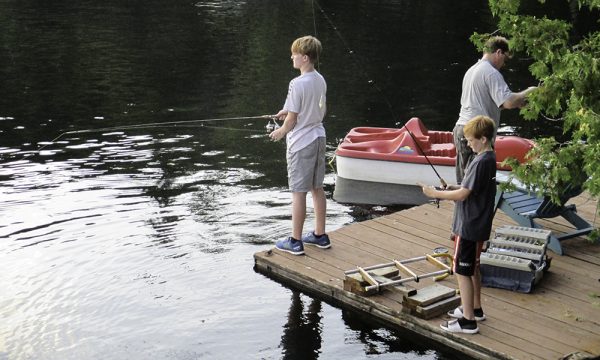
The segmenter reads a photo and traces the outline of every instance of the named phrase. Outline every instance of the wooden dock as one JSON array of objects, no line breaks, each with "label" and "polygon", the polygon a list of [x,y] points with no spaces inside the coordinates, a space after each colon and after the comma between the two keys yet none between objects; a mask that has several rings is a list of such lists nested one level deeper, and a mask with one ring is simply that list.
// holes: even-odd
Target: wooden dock
[{"label": "wooden dock", "polygon": [[[449,248],[452,254],[453,242],[448,239],[453,208],[452,202],[441,202],[440,209],[430,203],[371,220],[352,224],[328,233],[333,247],[326,250],[305,246],[305,256],[295,256],[275,250],[262,251],[255,254],[255,267],[261,273],[343,307],[368,314],[390,327],[407,329],[473,358],[480,359],[549,359],[574,358],[566,355],[577,353],[585,358],[600,356],[600,245],[591,243],[583,237],[563,241],[564,257],[548,252],[553,258],[550,267],[532,293],[528,294],[493,288],[482,288],[482,302],[487,319],[479,323],[480,334],[472,335],[447,333],[440,329],[440,322],[450,318],[445,314],[425,321],[402,310],[402,294],[387,290],[373,296],[360,296],[343,289],[344,271],[386,262],[421,256],[440,246]],[[576,204],[579,214],[591,223],[595,221],[596,201],[585,193],[569,202]],[[566,221],[555,219],[540,221],[547,228],[559,234],[569,230]],[[493,229],[506,224],[516,224],[499,210],[495,217]],[[451,276],[438,283],[453,288],[457,288],[455,276]],[[418,289],[433,284],[431,278],[410,284]],[[415,264],[415,271],[431,271],[424,268],[427,264]]]}]

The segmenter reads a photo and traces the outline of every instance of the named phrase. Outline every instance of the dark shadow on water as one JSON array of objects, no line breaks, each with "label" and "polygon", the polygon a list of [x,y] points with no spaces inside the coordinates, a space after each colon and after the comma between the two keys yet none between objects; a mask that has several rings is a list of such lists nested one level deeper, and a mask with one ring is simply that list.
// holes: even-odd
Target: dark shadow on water
[{"label": "dark shadow on water", "polygon": [[[327,298],[326,303],[340,310],[342,320],[351,336],[345,335],[345,343],[354,340],[363,344],[364,357],[370,357],[392,353],[407,354],[406,358],[417,359],[426,357],[441,360],[448,360],[469,359],[465,354],[461,354],[452,349],[436,343],[425,337],[407,330],[398,328],[391,328],[374,318],[357,311],[345,309],[342,303],[335,299]],[[265,273],[255,267],[254,270],[272,279],[291,291],[291,299],[287,321],[283,328],[283,333],[281,337],[282,358],[289,360],[305,360],[318,359],[322,352],[323,341],[322,336],[322,302],[317,295],[309,294],[285,282],[281,276],[274,273]],[[354,358],[361,358],[360,355],[355,354]],[[349,354],[338,354],[342,356]]]},{"label": "dark shadow on water", "polygon": [[283,355],[283,359],[292,360],[316,359],[319,357],[322,340],[321,336],[322,328],[321,322],[322,318],[321,313],[322,308],[320,300],[311,298],[305,310],[305,304],[302,300],[300,292],[292,290],[291,302],[288,315],[288,320],[284,327],[281,339],[281,343]]},{"label": "dark shadow on water", "polygon": [[405,330],[393,329],[395,330],[388,329],[367,316],[357,312],[342,309],[342,319],[348,328],[356,333],[355,339],[364,344],[364,351],[366,355],[372,355],[390,353],[408,353],[415,354],[415,357],[426,356],[435,352],[435,358],[439,360],[450,360],[465,359],[465,355],[453,355],[449,349],[444,353],[432,350],[432,344],[425,338]]}]

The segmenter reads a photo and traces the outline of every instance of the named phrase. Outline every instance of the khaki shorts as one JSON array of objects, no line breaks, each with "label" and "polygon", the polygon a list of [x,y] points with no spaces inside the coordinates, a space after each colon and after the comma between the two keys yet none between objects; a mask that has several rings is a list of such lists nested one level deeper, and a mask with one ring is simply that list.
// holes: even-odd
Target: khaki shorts
[{"label": "khaki shorts", "polygon": [[326,169],[325,158],[326,141],[324,137],[319,137],[306,147],[294,153],[287,153],[287,159],[288,179],[289,189],[293,192],[309,192],[313,189],[322,188]]}]

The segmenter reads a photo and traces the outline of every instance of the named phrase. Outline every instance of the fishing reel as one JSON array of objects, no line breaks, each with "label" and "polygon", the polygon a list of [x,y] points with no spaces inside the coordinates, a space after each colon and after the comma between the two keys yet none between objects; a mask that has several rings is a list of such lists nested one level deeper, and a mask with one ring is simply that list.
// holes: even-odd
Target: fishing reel
[{"label": "fishing reel", "polygon": [[271,132],[280,128],[280,126],[277,122],[274,117],[272,117],[267,124],[266,127],[267,132]]},{"label": "fishing reel", "polygon": [[436,205],[436,206],[439,210],[440,204],[440,199],[436,198],[436,199],[429,200],[429,203]]},{"label": "fishing reel", "polygon": [[[430,203],[435,204],[438,209],[440,206],[440,199],[438,198],[434,198],[436,199],[430,200]],[[447,185],[445,186],[435,186],[434,188],[439,191],[443,191],[447,190]],[[444,184],[446,183],[444,182],[443,182]]]}]

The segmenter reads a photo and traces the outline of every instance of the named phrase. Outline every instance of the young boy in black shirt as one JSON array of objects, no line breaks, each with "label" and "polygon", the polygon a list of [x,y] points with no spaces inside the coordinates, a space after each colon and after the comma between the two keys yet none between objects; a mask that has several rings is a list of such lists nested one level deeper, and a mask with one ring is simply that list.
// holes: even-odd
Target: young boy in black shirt
[{"label": "young boy in black shirt", "polygon": [[447,314],[457,319],[441,324],[441,328],[447,331],[474,334],[480,331],[476,322],[486,320],[481,307],[481,277],[479,267],[479,261],[484,241],[489,240],[494,212],[494,201],[496,193],[496,157],[492,147],[492,141],[495,130],[495,122],[487,116],[476,116],[467,122],[463,129],[465,138],[476,155],[468,165],[466,169],[464,178],[460,186],[454,185],[449,187],[445,190],[437,190],[432,186],[421,185],[426,196],[433,198],[456,201],[455,211],[456,220],[453,227],[453,232],[456,236],[455,241],[454,266],[453,270],[457,277],[460,293],[462,306],[451,311]]}]

